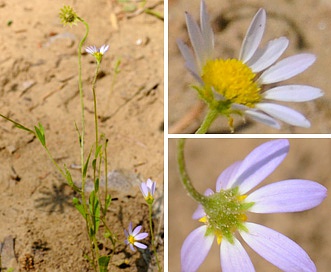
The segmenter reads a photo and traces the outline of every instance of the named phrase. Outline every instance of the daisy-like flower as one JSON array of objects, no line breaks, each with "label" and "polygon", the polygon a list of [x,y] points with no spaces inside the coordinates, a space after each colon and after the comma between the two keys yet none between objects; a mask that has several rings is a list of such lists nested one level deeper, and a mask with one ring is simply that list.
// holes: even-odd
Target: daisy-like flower
[{"label": "daisy-like flower", "polygon": [[209,188],[205,193],[205,201],[201,204],[193,215],[194,218],[205,224],[191,232],[184,242],[181,251],[182,272],[192,272],[197,270],[204,260],[208,253],[215,238],[220,246],[221,267],[223,272],[247,272],[256,271],[247,253],[234,234],[239,233],[245,242],[256,252],[268,261],[283,271],[316,271],[316,267],[305,251],[297,244],[285,236],[267,227],[247,221],[247,212],[264,213],[297,212],[310,209],[320,204],[326,196],[327,191],[325,187],[313,181],[295,179],[281,181],[264,186],[253,192],[248,193],[275,169],[287,155],[289,148],[289,142],[283,139],[270,141],[261,145],[254,150],[242,161],[234,163],[221,174],[217,180],[215,193]]},{"label": "daisy-like flower", "polygon": [[150,179],[149,178],[146,182],[142,182],[140,185],[140,189],[145,199],[148,204],[152,204],[154,201],[154,195],[156,186],[156,182],[155,182]]},{"label": "daisy-like flower", "polygon": [[89,46],[86,48],[86,52],[94,56],[97,62],[100,63],[104,54],[108,51],[109,47],[109,45],[103,45],[98,49],[96,46],[92,45],[94,46]]},{"label": "daisy-like flower", "polygon": [[316,59],[314,55],[303,53],[288,57],[275,63],[287,48],[289,41],[285,36],[269,41],[264,48],[259,48],[266,24],[266,13],[264,9],[258,10],[250,25],[242,44],[241,51],[238,59],[218,59],[213,57],[214,49],[214,35],[209,20],[204,1],[201,1],[200,26],[194,21],[190,14],[186,13],[186,22],[189,36],[196,58],[185,43],[178,39],[178,46],[185,60],[186,67],[198,82],[199,86],[193,87],[198,91],[199,95],[208,105],[211,116],[223,115],[228,118],[230,127],[232,128],[232,114],[246,115],[257,121],[278,129],[280,128],[280,124],[276,119],[280,120],[294,126],[309,128],[311,123],[300,113],[288,107],[273,102],[273,101],[294,102],[303,102],[313,100],[324,95],[320,89],[304,85],[287,85],[275,87],[268,90],[265,85],[276,83],[291,78],[307,69]]},{"label": "daisy-like flower", "polygon": [[141,231],[142,227],[141,225],[137,226],[133,231],[132,226],[132,222],[130,222],[129,225],[128,230],[124,230],[125,236],[126,237],[125,244],[130,246],[130,248],[132,251],[136,251],[135,247],[137,247],[141,249],[146,249],[147,247],[146,245],[139,242],[137,242],[148,237],[148,233],[138,233]]}]

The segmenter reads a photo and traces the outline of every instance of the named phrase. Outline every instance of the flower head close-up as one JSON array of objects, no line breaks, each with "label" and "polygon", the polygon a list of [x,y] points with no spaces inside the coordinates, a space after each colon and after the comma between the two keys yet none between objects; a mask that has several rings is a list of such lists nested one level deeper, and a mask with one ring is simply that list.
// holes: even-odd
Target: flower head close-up
[{"label": "flower head close-up", "polygon": [[140,189],[147,203],[148,203],[152,204],[154,201],[154,195],[156,187],[156,182],[155,182],[150,179],[149,178],[146,182],[142,182],[140,185]]},{"label": "flower head close-up", "polygon": [[79,20],[79,18],[75,11],[74,11],[72,7],[68,6],[64,6],[64,7],[60,9],[60,13],[59,16],[61,20],[61,21],[64,26],[69,25],[69,26],[76,25]]},{"label": "flower head close-up", "polygon": [[314,100],[324,95],[320,89],[311,86],[294,84],[281,86],[273,85],[291,78],[303,72],[314,63],[316,59],[315,55],[307,53],[302,53],[291,56],[278,61],[289,45],[289,41],[285,36],[269,41],[265,46],[260,47],[266,24],[266,11],[262,8],[258,10],[249,27],[243,40],[240,53],[238,58],[223,59],[214,57],[214,35],[204,1],[201,1],[200,12],[200,27],[189,13],[185,14],[187,28],[193,51],[181,40],[176,41],[185,61],[185,66],[199,84],[192,87],[198,92],[199,96],[208,106],[208,112],[202,125],[197,133],[205,133],[213,121],[219,116],[225,116],[231,129],[233,129],[233,115],[246,116],[254,120],[277,129],[281,128],[281,121],[293,126],[308,128],[311,124],[301,113],[280,103],[284,102],[304,102]]},{"label": "flower head close-up", "polygon": [[135,247],[142,249],[146,249],[148,247],[144,244],[139,242],[139,241],[148,237],[148,233],[142,232],[141,234],[140,232],[142,228],[142,226],[140,225],[133,229],[132,226],[132,222],[130,222],[129,225],[128,230],[124,230],[125,235],[126,239],[125,240],[125,244],[130,246],[130,248],[132,251],[136,251]]},{"label": "flower head close-up", "polygon": [[104,54],[108,51],[109,47],[109,45],[103,45],[99,48],[93,45],[94,46],[89,46],[86,48],[86,52],[90,54],[95,57],[96,61],[99,63],[100,63]]},{"label": "flower head close-up", "polygon": [[249,247],[266,260],[283,271],[316,271],[316,266],[307,253],[296,243],[277,231],[256,223],[249,222],[248,217],[250,213],[266,214],[275,213],[301,212],[318,206],[326,197],[327,189],[318,183],[313,181],[301,179],[289,179],[276,182],[254,189],[268,176],[272,173],[285,158],[289,150],[289,140],[282,139],[267,142],[257,147],[242,160],[233,164],[221,173],[216,182],[216,190],[207,189],[200,199],[200,203],[192,218],[197,220],[203,224],[188,235],[181,248],[181,264],[183,272],[197,271],[200,266],[204,261],[209,252],[214,241],[219,245],[221,267],[223,272],[246,272],[255,271],[252,261],[237,236],[239,234]]}]

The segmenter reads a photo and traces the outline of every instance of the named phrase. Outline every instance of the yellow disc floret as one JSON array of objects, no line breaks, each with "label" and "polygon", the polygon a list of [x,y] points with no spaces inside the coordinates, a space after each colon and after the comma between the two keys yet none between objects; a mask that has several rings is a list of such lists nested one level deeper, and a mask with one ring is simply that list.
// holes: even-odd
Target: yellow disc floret
[{"label": "yellow disc floret", "polygon": [[202,74],[201,76],[206,87],[211,88],[216,92],[223,96],[225,100],[253,108],[255,104],[261,101],[260,88],[258,84],[255,81],[256,74],[245,64],[241,61],[236,59],[229,59],[225,60],[221,59],[207,61],[202,70]]}]

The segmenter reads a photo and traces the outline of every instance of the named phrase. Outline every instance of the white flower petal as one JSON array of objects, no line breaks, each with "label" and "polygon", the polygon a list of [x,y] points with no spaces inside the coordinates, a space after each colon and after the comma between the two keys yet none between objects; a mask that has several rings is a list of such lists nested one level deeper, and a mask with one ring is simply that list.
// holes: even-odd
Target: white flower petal
[{"label": "white flower petal", "polygon": [[281,139],[279,140],[275,140],[269,141],[259,146],[249,153],[246,157],[242,162],[239,168],[236,173],[232,178],[233,180],[228,184],[228,188],[239,186],[239,190],[242,195],[247,192],[253,188],[266,178],[270,174],[274,171],[274,170],[283,160],[286,156],[288,152],[289,148],[289,144],[288,140]]},{"label": "white flower petal", "polygon": [[278,82],[286,80],[302,72],[312,65],[316,59],[315,55],[303,53],[304,54],[298,54],[284,59],[280,61],[262,73],[258,81],[261,84],[269,84]]},{"label": "white flower petal", "polygon": [[246,110],[245,113],[247,115],[252,119],[256,121],[264,124],[277,129],[280,129],[280,124],[273,118],[265,114],[255,110]]},{"label": "white flower petal", "polygon": [[97,52],[97,50],[96,46],[89,46],[85,49],[86,51],[86,52],[93,55],[93,54]]},{"label": "white flower petal", "polygon": [[286,86],[281,86],[273,88],[263,93],[264,100],[265,99],[271,99],[279,101],[294,102],[301,102],[310,101],[318,98],[322,96],[323,96],[323,91],[317,88],[309,86],[303,85],[284,85]]},{"label": "white flower petal", "polygon": [[241,236],[250,247],[260,255],[268,261],[276,266],[280,269],[284,271],[301,271],[312,272],[316,271],[316,267],[308,255],[301,247],[291,240],[285,236],[271,229],[257,224],[251,223],[247,223],[244,225],[248,228],[248,232],[240,232]]},{"label": "white flower petal", "polygon": [[201,31],[199,27],[189,13],[186,13],[186,21],[189,37],[196,56],[199,68],[200,70],[203,65],[205,60],[205,48],[203,39]]},{"label": "white flower petal", "polygon": [[260,213],[296,212],[307,210],[317,206],[325,199],[327,192],[326,188],[318,183],[306,180],[286,180],[266,185],[251,193],[245,200],[247,202],[256,202],[250,209],[251,212]]},{"label": "white flower petal", "polygon": [[206,8],[205,2],[202,0],[200,6],[200,21],[201,31],[205,46],[206,54],[208,56],[212,56],[214,48],[214,34],[212,29],[211,26],[208,14]]},{"label": "white flower petal", "polygon": [[307,128],[311,127],[310,126],[310,122],[300,113],[290,108],[284,106],[271,103],[258,103],[257,105],[256,103],[256,108],[270,115],[271,116],[291,125]]},{"label": "white flower petal", "polygon": [[205,225],[198,228],[191,232],[185,240],[181,249],[181,260],[182,272],[193,272],[197,270],[204,260],[209,252],[211,247],[214,240],[214,236],[212,235],[205,236],[206,231],[207,229],[206,225]]},{"label": "white flower petal", "polygon": [[102,45],[100,49],[100,53],[103,55],[104,54],[108,51],[109,47],[109,45]]},{"label": "white flower petal", "polygon": [[185,60],[185,65],[186,67],[196,80],[200,82],[199,83],[203,84],[203,82],[200,76],[198,75],[200,74],[196,65],[194,57],[189,47],[181,40],[177,40],[177,44],[180,51]]},{"label": "white flower petal", "polygon": [[223,189],[227,188],[228,183],[231,181],[232,177],[236,172],[241,163],[241,161],[237,161],[230,166],[228,167],[221,173],[216,182],[216,192],[218,192],[222,189]]},{"label": "white flower petal", "polygon": [[276,62],[286,49],[289,43],[288,39],[284,37],[280,37],[280,38],[273,40],[269,42],[268,43],[265,48],[256,51],[256,52],[247,64],[248,64],[254,73],[257,73],[267,68],[275,62]]},{"label": "white flower petal", "polygon": [[232,244],[225,239],[222,240],[221,245],[221,253],[220,251],[221,263],[222,271],[225,272],[255,272],[255,270],[250,258],[245,250],[239,241],[235,238],[234,239],[234,244]]},{"label": "white flower petal", "polygon": [[252,57],[259,45],[263,35],[265,27],[266,19],[266,13],[264,9],[259,9],[255,16],[254,17],[249,27],[245,37],[243,41],[239,58],[241,60],[245,63]]}]

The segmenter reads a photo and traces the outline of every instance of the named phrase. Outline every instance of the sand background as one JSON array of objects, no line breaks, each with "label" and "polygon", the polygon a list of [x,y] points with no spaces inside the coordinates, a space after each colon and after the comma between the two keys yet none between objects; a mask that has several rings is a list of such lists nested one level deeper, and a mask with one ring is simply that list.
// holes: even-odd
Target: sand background
[{"label": "sand background", "polygon": [[[320,206],[304,212],[281,214],[248,214],[248,221],[264,225],[284,234],[303,247],[317,266],[317,271],[328,272],[331,265],[331,254],[330,250],[331,242],[330,230],[331,226],[330,211],[331,200],[329,195]],[[208,188],[215,190],[216,179],[222,171],[236,161],[244,159],[255,147],[267,141],[267,139],[187,139],[185,151],[188,172],[193,184],[198,191],[202,193]],[[260,184],[260,186],[277,181],[296,178],[316,181],[330,189],[331,184],[330,175],[331,157],[330,159],[331,139],[290,139],[290,149],[288,155],[275,171]],[[176,139],[170,139],[169,144],[169,271],[180,271],[180,250],[183,242],[190,232],[202,224],[191,218],[198,204],[190,198],[184,189],[179,179],[176,162]],[[220,250],[215,241],[205,261],[198,271],[220,271]],[[243,241],[242,243],[251,257],[257,271],[280,271],[250,249]]]},{"label": "sand background", "polygon": [[[132,220],[134,226],[141,224],[146,232],[148,225],[148,209],[138,188],[140,181],[151,178],[157,182],[157,197],[154,222],[159,258],[163,260],[163,71],[163,21],[151,15],[140,12],[127,12],[126,4],[111,0],[89,1],[49,1],[33,0],[29,1],[3,0],[0,4],[0,97],[0,112],[30,128],[40,123],[44,125],[49,149],[60,165],[66,164],[72,173],[74,181],[79,183],[80,170],[75,169],[80,163],[78,138],[75,128],[75,121],[80,128],[80,105],[78,91],[78,71],[77,46],[85,31],[82,24],[72,27],[62,27],[58,15],[63,5],[71,5],[90,26],[90,34],[84,46],[109,44],[110,48],[103,59],[97,87],[98,112],[100,119],[100,133],[104,133],[109,140],[108,149],[108,169],[120,173],[111,191],[114,200],[110,208],[108,220],[120,243],[114,255],[110,271],[145,271],[155,269],[155,261],[149,259],[151,254],[132,253],[129,248],[124,246],[124,230]],[[8,250],[2,254],[3,267],[15,267],[15,271],[82,271],[90,271],[83,255],[87,253],[89,248],[83,220],[71,203],[73,193],[48,159],[45,152],[37,140],[23,131],[17,129],[10,123],[0,118],[0,242],[11,236],[14,245],[7,239]],[[96,65],[93,57],[85,53],[82,58],[82,71],[85,96],[86,136],[86,153],[90,149],[94,138],[93,107],[91,84]],[[146,5],[163,16],[163,1],[148,0]],[[120,60],[119,73],[114,82],[114,66]],[[109,252],[109,246],[105,241],[100,247]],[[132,3],[139,9],[139,3]]]},{"label": "sand background", "polygon": [[[331,39],[331,1],[327,0],[280,0],[276,1],[258,0],[235,0],[231,1],[205,0],[215,34],[215,45],[216,57],[226,58],[238,58],[242,41],[253,17],[257,10],[261,7],[265,8],[267,15],[266,31],[262,40],[262,44],[281,36],[286,36],[290,41],[289,46],[281,58],[304,52],[309,52],[317,55],[317,61],[307,70],[301,74],[280,84],[306,84],[320,88],[325,92],[325,96],[309,103],[291,103],[285,104],[303,113],[311,122],[311,128],[307,129],[292,127],[284,123],[281,130],[274,129],[247,119],[245,124],[241,117],[235,117],[235,133],[330,133],[331,129],[330,114],[330,101],[331,97],[330,86],[330,69],[329,61],[331,57],[330,45]],[[169,5],[169,131],[176,133],[194,133],[204,117],[205,109],[196,115],[197,119],[189,122],[187,127],[179,130],[174,127],[187,116],[192,116],[191,112],[193,108],[197,109],[199,102],[196,91],[190,88],[190,84],[195,84],[194,78],[184,68],[184,61],[176,45],[176,39],[180,38],[185,42],[189,41],[183,12],[188,11],[197,21],[199,18],[200,0],[170,0]],[[229,133],[226,119],[219,117],[208,133]]]}]

